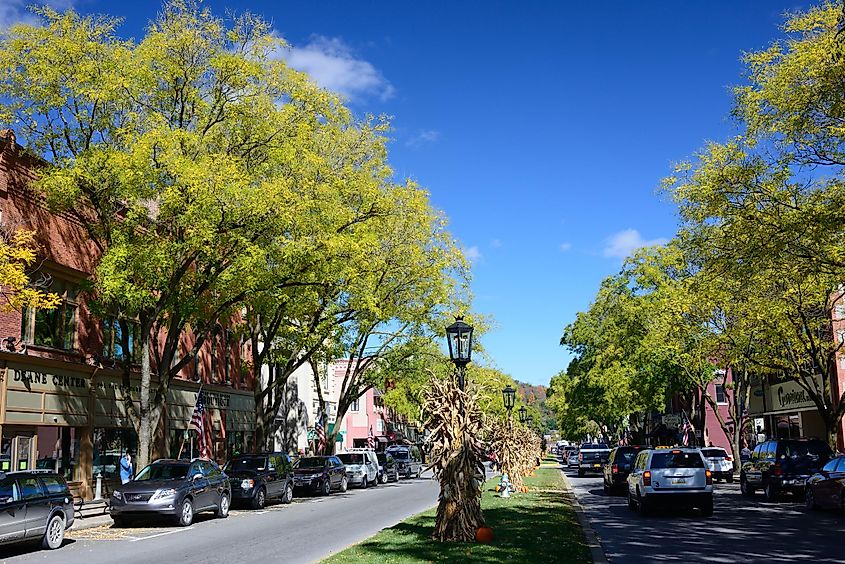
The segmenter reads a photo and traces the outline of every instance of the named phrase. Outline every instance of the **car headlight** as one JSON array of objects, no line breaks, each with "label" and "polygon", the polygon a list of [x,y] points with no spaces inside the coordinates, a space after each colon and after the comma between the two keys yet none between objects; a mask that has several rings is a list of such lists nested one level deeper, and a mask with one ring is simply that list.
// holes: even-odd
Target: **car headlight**
[{"label": "car headlight", "polygon": [[120,500],[124,499],[123,498],[121,491],[115,490],[112,495],[115,499]]},{"label": "car headlight", "polygon": [[159,500],[164,499],[175,496],[177,492],[176,489],[169,488],[167,489],[158,489],[151,499],[151,501]]},{"label": "car headlight", "polygon": [[252,479],[243,479],[241,482],[240,487],[245,490],[252,489],[254,486],[254,480]]}]

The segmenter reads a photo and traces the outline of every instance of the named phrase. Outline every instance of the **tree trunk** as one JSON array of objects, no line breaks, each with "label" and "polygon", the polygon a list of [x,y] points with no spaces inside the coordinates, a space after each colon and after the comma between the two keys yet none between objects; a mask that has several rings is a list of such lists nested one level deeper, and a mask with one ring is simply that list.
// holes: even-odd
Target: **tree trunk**
[{"label": "tree trunk", "polygon": [[141,369],[140,402],[138,436],[137,468],[143,468],[150,462],[151,450],[152,428],[152,414],[150,397],[151,379],[150,354],[150,335],[142,332],[141,335],[142,346],[141,353]]}]

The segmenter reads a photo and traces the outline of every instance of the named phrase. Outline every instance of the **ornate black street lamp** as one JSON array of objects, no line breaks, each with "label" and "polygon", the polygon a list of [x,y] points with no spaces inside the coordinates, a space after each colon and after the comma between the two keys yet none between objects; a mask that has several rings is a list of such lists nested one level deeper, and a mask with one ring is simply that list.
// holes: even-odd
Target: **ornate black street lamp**
[{"label": "ornate black street lamp", "polygon": [[473,328],[472,326],[464,322],[462,317],[458,316],[453,324],[446,327],[446,333],[450,357],[457,369],[459,389],[463,390],[465,385],[465,374],[466,366],[471,360]]},{"label": "ornate black street lamp", "polygon": [[504,406],[507,411],[509,418],[515,403],[515,398],[516,390],[509,385],[508,385],[502,390],[503,400]]},{"label": "ornate black street lamp", "polygon": [[519,412],[519,421],[524,424],[527,420],[527,409],[524,405],[518,410]]}]

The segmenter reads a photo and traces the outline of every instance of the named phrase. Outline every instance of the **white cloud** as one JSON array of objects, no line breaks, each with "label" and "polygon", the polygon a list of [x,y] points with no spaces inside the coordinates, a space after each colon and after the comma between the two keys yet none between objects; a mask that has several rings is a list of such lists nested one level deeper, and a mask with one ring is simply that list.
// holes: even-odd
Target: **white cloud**
[{"label": "white cloud", "polygon": [[10,26],[17,23],[23,23],[34,24],[38,23],[38,17],[26,8],[33,5],[41,6],[46,5],[51,7],[58,11],[63,11],[73,6],[74,0],[56,0],[44,1],[18,0],[2,0],[0,3],[0,31],[7,29]]},{"label": "white cloud", "polygon": [[561,252],[566,252],[572,249],[572,244],[569,242],[563,242],[565,243],[561,243],[559,247]]},{"label": "white cloud", "polygon": [[624,259],[640,248],[664,244],[669,241],[664,238],[659,238],[646,241],[636,229],[627,229],[609,236],[605,241],[605,246],[602,252],[605,257],[612,257]]},{"label": "white cloud", "polygon": [[300,47],[293,47],[282,55],[291,67],[308,73],[316,83],[325,88],[341,94],[351,101],[371,96],[376,96],[384,101],[394,96],[396,90],[390,83],[370,62],[356,57],[349,46],[341,39],[315,35],[307,45]]},{"label": "white cloud", "polygon": [[482,258],[482,254],[477,246],[472,246],[464,249],[464,254],[467,259],[472,262],[476,262],[478,260]]},{"label": "white cloud", "polygon": [[406,146],[414,148],[420,147],[422,145],[428,143],[432,143],[438,140],[440,136],[440,132],[436,130],[420,130],[418,133],[406,141]]}]

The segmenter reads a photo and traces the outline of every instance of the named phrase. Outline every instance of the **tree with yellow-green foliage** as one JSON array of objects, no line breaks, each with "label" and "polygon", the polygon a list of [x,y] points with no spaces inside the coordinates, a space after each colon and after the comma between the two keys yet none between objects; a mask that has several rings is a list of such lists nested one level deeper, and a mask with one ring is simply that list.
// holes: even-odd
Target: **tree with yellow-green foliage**
[{"label": "tree with yellow-green foliage", "polygon": [[60,297],[41,288],[47,285],[33,279],[32,268],[35,264],[37,257],[37,247],[34,231],[23,229],[10,230],[0,229],[0,308],[7,311],[12,310],[20,311],[26,308],[37,309],[53,309],[60,304]]}]

